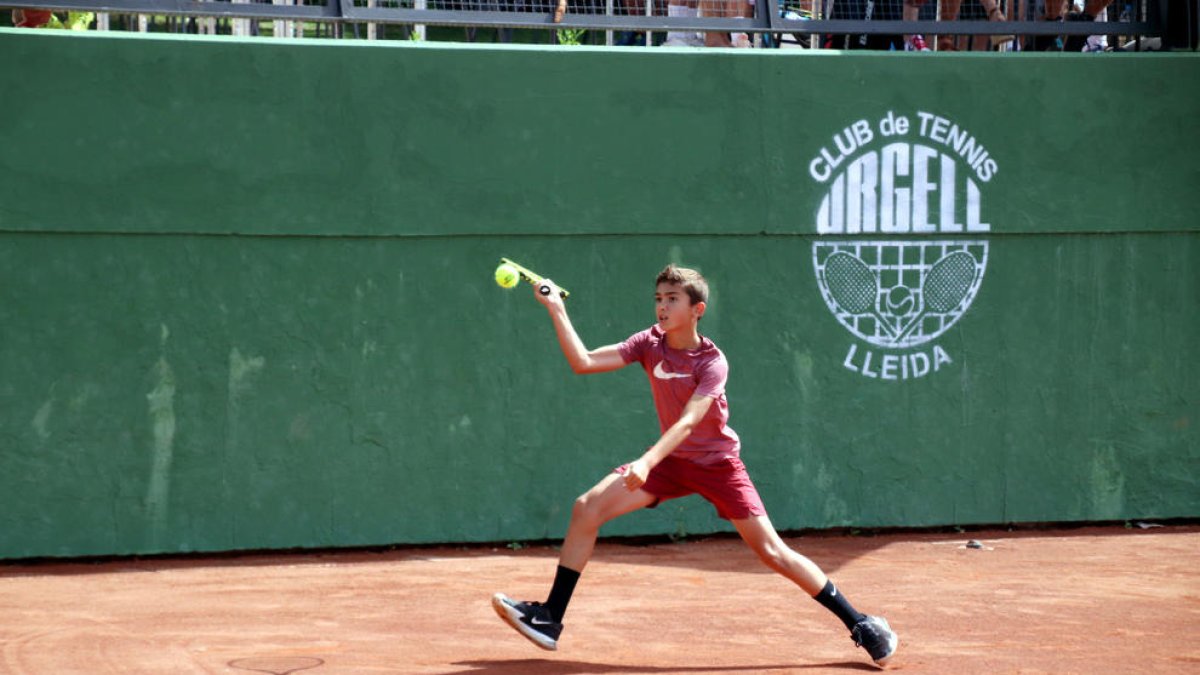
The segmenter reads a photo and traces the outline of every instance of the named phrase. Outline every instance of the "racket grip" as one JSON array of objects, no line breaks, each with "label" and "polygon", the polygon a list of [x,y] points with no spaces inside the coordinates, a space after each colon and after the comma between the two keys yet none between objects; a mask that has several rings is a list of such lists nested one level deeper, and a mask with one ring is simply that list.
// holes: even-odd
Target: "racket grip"
[{"label": "racket grip", "polygon": [[[549,296],[551,293],[551,289],[549,285],[545,284],[538,284],[538,291],[541,295],[545,296]],[[559,289],[559,294],[562,299],[565,300],[569,297],[569,293],[563,289]]]}]

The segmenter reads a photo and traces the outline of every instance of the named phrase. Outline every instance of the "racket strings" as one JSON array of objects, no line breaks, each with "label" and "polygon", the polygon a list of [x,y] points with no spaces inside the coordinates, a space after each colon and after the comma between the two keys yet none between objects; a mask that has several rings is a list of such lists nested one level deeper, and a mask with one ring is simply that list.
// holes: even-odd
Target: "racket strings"
[{"label": "racket strings", "polygon": [[873,311],[878,292],[878,279],[863,262],[850,254],[839,252],[830,257],[825,266],[826,285],[837,304],[851,314],[865,314]]},{"label": "racket strings", "polygon": [[928,312],[947,313],[955,309],[968,295],[973,285],[977,266],[974,259],[969,253],[959,251],[948,255],[937,262],[930,270],[923,285],[924,302]]}]

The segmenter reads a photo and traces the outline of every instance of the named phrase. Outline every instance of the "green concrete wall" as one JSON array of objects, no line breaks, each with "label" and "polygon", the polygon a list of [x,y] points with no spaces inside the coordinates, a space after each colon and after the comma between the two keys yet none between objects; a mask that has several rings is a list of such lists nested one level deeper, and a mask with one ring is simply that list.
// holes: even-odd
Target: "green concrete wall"
[{"label": "green concrete wall", "polygon": [[[1200,514],[1197,363],[1200,213],[1200,59],[1194,56],[928,55],[456,47],[0,32],[0,177],[0,558],[560,538],[575,495],[657,438],[645,375],[632,368],[601,376],[573,377],[529,288],[507,293],[490,281],[498,257],[506,255],[553,276],[572,291],[571,315],[588,345],[613,343],[652,323],[652,278],[667,260],[701,268],[714,291],[702,328],[732,361],[728,392],[745,459],[780,529],[1192,517]],[[703,533],[729,528],[693,497],[613,523],[606,534]],[[870,310],[849,311],[833,270],[837,253],[866,265],[881,294]],[[974,261],[955,308],[936,312],[935,263],[958,251]]]}]

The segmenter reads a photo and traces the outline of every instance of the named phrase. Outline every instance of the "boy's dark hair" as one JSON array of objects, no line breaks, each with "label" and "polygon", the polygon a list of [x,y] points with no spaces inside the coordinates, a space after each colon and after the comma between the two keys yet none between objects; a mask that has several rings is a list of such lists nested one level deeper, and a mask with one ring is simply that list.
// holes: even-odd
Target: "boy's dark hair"
[{"label": "boy's dark hair", "polygon": [[673,264],[668,264],[658,275],[656,279],[656,286],[664,282],[681,286],[683,291],[688,295],[692,305],[702,302],[707,302],[708,294],[708,287],[707,283],[701,274],[693,269],[677,267]]}]

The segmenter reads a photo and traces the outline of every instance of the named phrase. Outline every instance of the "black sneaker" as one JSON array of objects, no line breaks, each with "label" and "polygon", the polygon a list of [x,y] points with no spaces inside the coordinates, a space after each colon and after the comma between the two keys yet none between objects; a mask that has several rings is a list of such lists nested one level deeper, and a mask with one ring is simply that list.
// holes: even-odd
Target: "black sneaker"
[{"label": "black sneaker", "polygon": [[880,666],[884,666],[895,652],[898,646],[898,637],[883,617],[867,616],[864,619],[855,624],[851,631],[853,639],[856,645],[865,648],[875,663]]},{"label": "black sneaker", "polygon": [[537,602],[517,602],[500,593],[496,593],[492,599],[492,605],[498,616],[525,637],[543,649],[553,651],[557,650],[557,641],[562,631],[562,624],[554,620],[545,606]]}]

